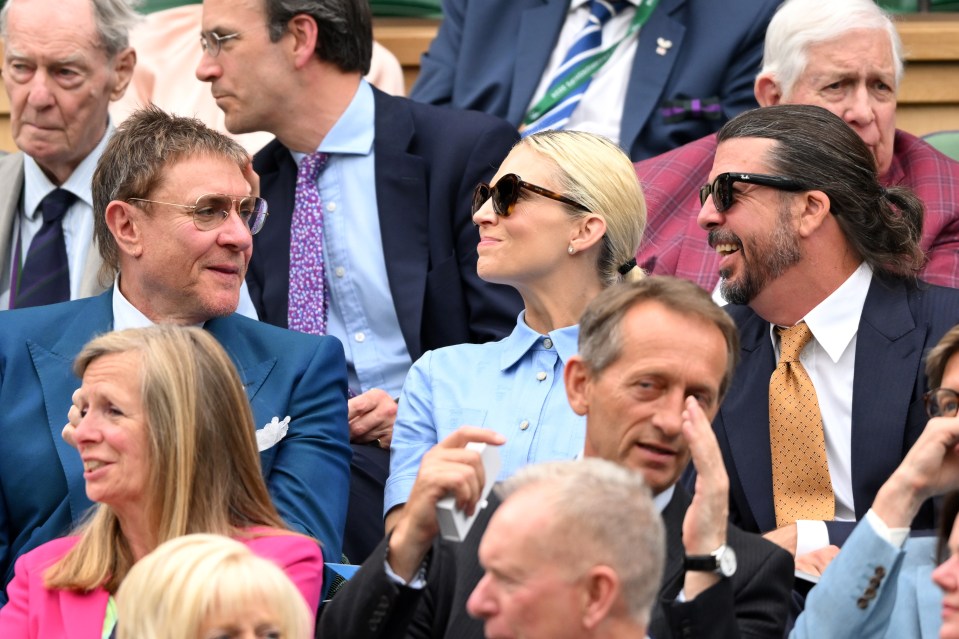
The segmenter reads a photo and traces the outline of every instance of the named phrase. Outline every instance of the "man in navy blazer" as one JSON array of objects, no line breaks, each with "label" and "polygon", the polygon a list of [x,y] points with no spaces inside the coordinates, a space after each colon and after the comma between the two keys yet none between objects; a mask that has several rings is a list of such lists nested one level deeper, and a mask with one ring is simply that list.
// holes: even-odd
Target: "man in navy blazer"
[{"label": "man in navy blazer", "polygon": [[[0,568],[5,585],[13,575],[14,560],[26,551],[69,532],[92,504],[86,496],[80,455],[60,437],[78,382],[71,371],[74,357],[91,338],[105,331],[164,322],[203,326],[218,338],[236,365],[247,390],[255,418],[263,473],[277,509],[290,527],[320,540],[327,561],[339,559],[349,488],[349,459],[345,365],[341,346],[335,339],[298,334],[235,315],[241,285],[252,250],[252,233],[262,221],[251,193],[249,158],[241,146],[195,120],[170,116],[154,108],[132,115],[110,141],[93,178],[97,244],[105,265],[116,278],[114,287],[100,296],[55,305],[0,313],[0,434],[4,449],[0,473]],[[212,201],[221,208],[209,208],[200,198],[210,193],[228,194]]]},{"label": "man in navy blazer", "polygon": [[[622,111],[618,140],[634,162],[654,156],[714,132],[729,118],[756,105],[751,86],[760,65],[765,29],[780,0],[661,0],[640,30],[631,69],[619,84],[626,84],[625,101],[607,107]],[[580,0],[443,0],[444,17],[438,33],[421,62],[421,71],[410,95],[416,101],[464,109],[474,109],[504,118],[517,127],[523,121],[567,21],[584,1]],[[583,98],[584,103],[592,98],[589,88]],[[598,84],[605,68],[595,75]],[[615,67],[615,57],[607,66]]]},{"label": "man in navy blazer", "polygon": [[247,279],[260,320],[284,327],[288,326],[293,229],[298,169],[305,155],[321,152],[330,155],[315,185],[322,204],[323,231],[310,254],[322,253],[329,306],[327,332],[344,342],[351,391],[358,395],[348,402],[355,471],[347,556],[361,561],[382,535],[382,490],[388,471],[388,450],[398,395],[410,365],[427,350],[453,344],[499,339],[511,332],[522,303],[513,289],[484,282],[476,274],[478,234],[470,218],[471,193],[478,182],[488,180],[519,135],[509,124],[485,114],[458,112],[423,105],[382,93],[364,81],[372,45],[372,20],[366,0],[287,1],[261,0],[239,4],[228,0],[205,0],[203,15],[204,55],[197,69],[197,77],[209,82],[231,133],[266,130],[277,137],[256,155],[253,167],[261,177],[262,195],[270,202],[271,222],[254,243],[254,256]]},{"label": "man in navy blazer", "polygon": [[[745,529],[763,533],[793,553],[801,555],[829,544],[840,545],[924,428],[922,360],[925,352],[959,319],[959,291],[928,285],[915,278],[925,259],[920,247],[923,205],[908,188],[881,186],[870,149],[840,118],[815,105],[772,106],[740,115],[722,128],[709,184],[703,187],[699,224],[709,232],[708,242],[720,255],[721,288],[740,331],[742,363],[714,423],[729,474],[732,519]],[[770,379],[779,359],[778,327],[791,327],[805,321],[813,337],[798,356],[815,389],[822,425],[808,424],[803,437],[814,443],[816,427],[822,431],[836,515],[826,522],[800,516],[795,523],[783,523],[774,505],[773,472],[770,427]],[[931,503],[920,509],[914,526],[927,529],[934,523]]]}]

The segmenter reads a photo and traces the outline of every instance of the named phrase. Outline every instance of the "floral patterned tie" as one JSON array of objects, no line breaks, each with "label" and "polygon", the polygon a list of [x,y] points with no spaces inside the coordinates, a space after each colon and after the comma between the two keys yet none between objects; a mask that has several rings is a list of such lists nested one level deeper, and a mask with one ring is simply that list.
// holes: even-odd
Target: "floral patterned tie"
[{"label": "floral patterned tie", "polygon": [[329,157],[327,153],[317,152],[303,158],[298,170],[295,192],[295,202],[291,227],[288,319],[288,327],[292,330],[319,335],[326,334],[329,297],[326,282],[323,249],[323,210],[317,180],[326,166]]}]

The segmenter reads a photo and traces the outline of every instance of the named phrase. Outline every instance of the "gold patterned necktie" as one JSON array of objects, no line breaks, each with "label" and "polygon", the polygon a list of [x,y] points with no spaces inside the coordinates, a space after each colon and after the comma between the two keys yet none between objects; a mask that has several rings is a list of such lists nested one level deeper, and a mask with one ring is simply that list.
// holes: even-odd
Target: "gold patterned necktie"
[{"label": "gold patterned necktie", "polygon": [[813,335],[804,321],[792,327],[776,329],[780,337],[780,360],[770,379],[769,396],[770,436],[774,503],[778,528],[793,523],[798,519],[828,521],[834,519],[835,499],[828,467],[822,418],[814,386],[807,372],[799,361],[799,354]]}]

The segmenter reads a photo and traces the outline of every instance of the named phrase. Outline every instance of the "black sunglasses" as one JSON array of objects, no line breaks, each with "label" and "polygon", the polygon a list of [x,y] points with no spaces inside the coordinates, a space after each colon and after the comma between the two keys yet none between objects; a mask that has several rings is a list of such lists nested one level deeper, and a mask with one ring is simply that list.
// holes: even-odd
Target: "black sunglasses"
[{"label": "black sunglasses", "polygon": [[554,200],[570,205],[580,210],[586,211],[590,210],[581,204],[565,196],[524,181],[518,175],[510,173],[501,177],[494,186],[484,183],[479,183],[474,190],[471,213],[475,214],[488,199],[492,200],[493,209],[496,214],[502,217],[509,217],[519,197],[520,189],[524,189]]},{"label": "black sunglasses", "polygon": [[930,418],[939,417],[955,417],[959,411],[959,393],[951,389],[939,387],[926,392],[923,396],[927,414]]},{"label": "black sunglasses", "polygon": [[769,175],[742,173],[727,173],[719,174],[712,183],[701,186],[699,194],[701,206],[705,204],[708,197],[712,194],[713,204],[718,212],[724,212],[732,206],[735,193],[732,188],[733,183],[739,182],[770,187],[785,191],[798,191],[809,190],[806,185],[792,178]]}]

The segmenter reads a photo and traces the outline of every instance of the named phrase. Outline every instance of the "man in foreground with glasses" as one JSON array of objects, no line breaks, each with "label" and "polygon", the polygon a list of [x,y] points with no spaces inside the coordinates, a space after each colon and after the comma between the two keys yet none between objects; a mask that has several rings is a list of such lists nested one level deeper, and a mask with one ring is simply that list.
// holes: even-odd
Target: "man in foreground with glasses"
[{"label": "man in foreground with glasses", "polygon": [[[701,188],[702,207],[698,220],[720,260],[721,289],[740,331],[742,363],[713,424],[730,478],[731,518],[744,529],[762,533],[798,557],[829,545],[840,545],[920,434],[926,421],[921,400],[925,385],[920,372],[923,355],[959,318],[959,291],[928,285],[915,279],[925,257],[921,250],[922,204],[907,188],[881,186],[869,148],[841,119],[818,106],[796,105],[761,108],[732,119],[718,134],[718,147],[708,183]],[[934,525],[931,503],[920,509],[915,525],[926,529]],[[817,571],[797,560],[801,568]]]},{"label": "man in foreground with glasses", "polygon": [[477,181],[488,181],[519,135],[512,126],[493,117],[423,105],[378,91],[364,80],[372,51],[372,20],[368,0],[204,0],[201,39],[204,51],[196,76],[209,83],[231,133],[267,130],[277,138],[257,153],[253,163],[271,207],[271,222],[257,238],[247,282],[260,319],[283,328],[338,337],[344,345],[351,392],[349,414],[354,456],[351,506],[347,555],[358,562],[376,544],[382,532],[382,487],[389,469],[389,447],[399,394],[411,364],[428,350],[459,343],[480,343],[508,336],[523,305],[513,289],[484,282],[476,274],[478,234],[470,219],[470,194]]},{"label": "man in foreground with glasses", "polygon": [[[760,106],[783,104],[814,104],[827,109],[843,119],[869,146],[884,186],[908,186],[926,206],[920,245],[929,258],[919,274],[927,282],[959,288],[959,164],[917,137],[896,128],[896,92],[903,75],[903,48],[894,23],[873,0],[786,0],[774,16],[767,31],[762,70],[755,80],[755,94]],[[646,241],[638,254],[639,264],[653,274],[672,274],[695,282],[713,292],[717,288],[719,256],[707,245],[705,234],[694,220],[699,208],[696,191],[708,175],[716,148],[716,135],[711,135],[635,165],[647,197],[650,215]]]},{"label": "man in foreground with glasses", "polygon": [[[910,527],[922,504],[927,500],[959,489],[959,330],[958,326],[951,328],[927,356],[925,370],[931,390],[923,395],[929,422],[900,465],[879,490],[871,508],[854,530],[807,599],[805,612],[798,618],[791,637],[795,639],[869,638],[936,637],[943,618],[940,608],[941,594],[931,578],[936,565],[947,558],[953,548],[947,548],[942,538],[943,552],[938,554],[934,536],[909,537]],[[953,529],[952,523],[943,521],[942,531]]]},{"label": "man in foreground with glasses", "polygon": [[152,106],[127,118],[107,145],[93,178],[96,238],[105,269],[116,278],[114,287],[102,295],[48,307],[0,312],[0,438],[4,446],[0,477],[0,574],[4,585],[11,579],[16,556],[70,531],[91,504],[84,493],[84,465],[70,446],[69,428],[60,436],[77,382],[70,366],[79,349],[96,333],[167,322],[203,326],[221,342],[233,360],[247,389],[255,419],[263,473],[278,511],[290,528],[321,540],[326,561],[339,561],[349,488],[349,459],[345,366],[341,346],[336,340],[286,331],[234,314],[252,249],[253,233],[262,228],[267,214],[266,203],[256,195],[256,182],[246,153],[237,143],[192,119],[170,116]]}]

